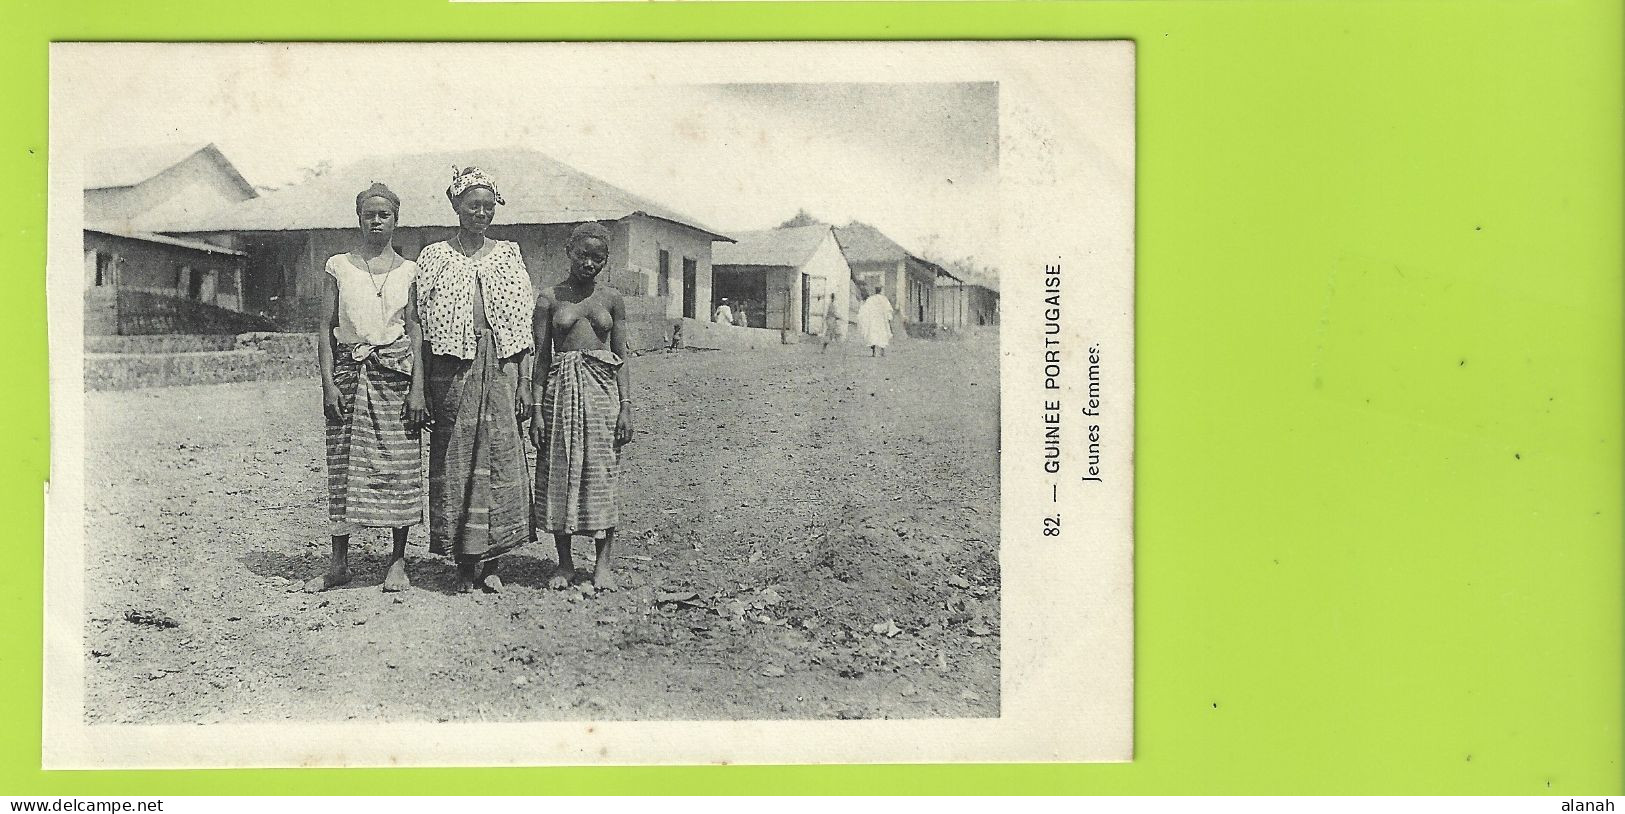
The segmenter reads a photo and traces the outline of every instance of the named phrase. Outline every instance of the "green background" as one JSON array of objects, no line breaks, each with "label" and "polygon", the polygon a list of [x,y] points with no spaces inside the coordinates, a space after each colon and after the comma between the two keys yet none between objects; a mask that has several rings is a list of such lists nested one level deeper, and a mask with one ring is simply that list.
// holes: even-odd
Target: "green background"
[{"label": "green background", "polygon": [[[0,131],[0,260],[8,275],[0,309],[6,567],[0,569],[0,692],[8,731],[0,741],[0,794],[724,792],[1387,793],[1618,794],[1622,792],[1621,13],[1617,0],[1357,2],[466,4],[332,0],[114,2],[7,0],[0,56],[10,106]],[[1137,761],[1124,765],[41,773],[39,769],[42,484],[48,469],[48,418],[43,276],[48,41],[82,39],[777,39],[1132,38],[1138,42]]]}]

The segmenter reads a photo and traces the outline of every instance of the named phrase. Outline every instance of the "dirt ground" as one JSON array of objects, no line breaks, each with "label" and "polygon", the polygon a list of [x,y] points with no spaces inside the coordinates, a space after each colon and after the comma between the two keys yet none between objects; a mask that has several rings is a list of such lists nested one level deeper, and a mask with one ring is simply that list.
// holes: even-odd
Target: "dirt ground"
[{"label": "dirt ground", "polygon": [[[410,592],[380,591],[388,531],[369,530],[352,541],[353,584],[321,594],[289,593],[290,584],[322,572],[327,550],[320,391],[313,379],[87,393],[86,708],[90,722],[187,723],[311,720],[785,719],[979,717],[999,712],[998,387],[996,342],[982,341],[908,341],[881,361],[852,346],[825,357],[811,344],[760,351],[694,351],[643,355],[631,360],[638,437],[624,457],[618,591],[594,595],[546,590],[552,543],[534,544],[503,560],[502,594],[452,595],[450,564],[426,553],[426,524],[413,529],[409,551]],[[577,564],[591,564],[591,540],[576,540]]]}]

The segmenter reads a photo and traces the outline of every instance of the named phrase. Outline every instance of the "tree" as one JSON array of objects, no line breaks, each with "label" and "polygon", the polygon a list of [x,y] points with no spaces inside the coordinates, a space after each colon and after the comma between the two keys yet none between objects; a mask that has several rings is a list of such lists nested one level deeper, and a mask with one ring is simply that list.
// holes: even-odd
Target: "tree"
[{"label": "tree", "polygon": [[332,169],[332,161],[324,159],[320,161],[313,166],[304,168],[302,171],[304,176],[302,181],[308,181],[326,174]]},{"label": "tree", "polygon": [[818,219],[803,209],[799,209],[795,216],[781,224],[778,228],[788,228],[805,226],[824,225],[824,222]]},{"label": "tree", "polygon": [[968,255],[957,259],[941,263],[942,266],[968,283],[981,284],[998,281],[998,273],[995,267],[981,263],[974,255]]},{"label": "tree", "polygon": [[[943,236],[937,232],[931,232],[918,240],[917,248],[919,257],[936,262],[941,262],[936,259],[944,257],[946,254],[943,248]],[[947,267],[951,264],[945,263],[939,263]]]}]

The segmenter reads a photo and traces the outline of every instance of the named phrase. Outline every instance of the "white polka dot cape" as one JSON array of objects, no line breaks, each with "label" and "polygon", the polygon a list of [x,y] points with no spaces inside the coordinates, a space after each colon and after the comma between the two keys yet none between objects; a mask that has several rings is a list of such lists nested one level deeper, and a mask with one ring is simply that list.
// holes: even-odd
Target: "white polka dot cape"
[{"label": "white polka dot cape", "polygon": [[535,293],[517,243],[487,239],[494,244],[488,252],[470,259],[443,240],[425,247],[418,259],[418,305],[424,332],[433,353],[467,359],[474,359],[477,346],[473,321],[474,281],[478,278],[486,317],[492,328],[498,357],[506,358],[532,347],[532,317],[535,305]]}]

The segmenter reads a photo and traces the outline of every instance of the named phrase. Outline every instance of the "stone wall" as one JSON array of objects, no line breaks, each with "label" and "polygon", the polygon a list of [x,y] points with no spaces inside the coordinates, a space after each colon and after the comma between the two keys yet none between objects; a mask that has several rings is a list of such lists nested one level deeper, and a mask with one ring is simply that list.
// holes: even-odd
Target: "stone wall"
[{"label": "stone wall", "polygon": [[87,336],[126,335],[195,335],[200,334],[233,335],[247,331],[275,331],[279,326],[269,319],[154,291],[125,286],[103,287],[86,289],[84,329]]},{"label": "stone wall", "polygon": [[181,336],[99,337],[88,338],[84,367],[86,390],[119,390],[152,387],[316,377],[316,334],[251,333],[234,336],[202,335]]},{"label": "stone wall", "polygon": [[747,328],[685,318],[681,320],[683,327],[683,347],[710,349],[758,349],[787,344],[795,344],[802,340],[800,333],[764,328]]}]

